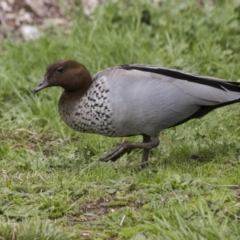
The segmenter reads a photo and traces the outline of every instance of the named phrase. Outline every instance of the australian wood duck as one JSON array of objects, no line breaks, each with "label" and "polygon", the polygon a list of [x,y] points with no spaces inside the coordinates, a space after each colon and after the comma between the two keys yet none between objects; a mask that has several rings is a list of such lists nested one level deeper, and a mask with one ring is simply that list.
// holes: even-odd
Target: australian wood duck
[{"label": "australian wood duck", "polygon": [[137,148],[143,149],[142,159],[141,163],[143,167],[147,165],[149,152],[151,148],[159,146],[159,133],[163,130],[183,123],[191,119],[201,117],[213,110],[220,107],[235,103],[240,101],[240,83],[203,76],[195,75],[176,70],[169,69],[156,66],[132,64],[112,67],[97,73],[91,77],[90,73],[84,65],[73,60],[63,60],[52,64],[47,69],[43,78],[35,89],[35,92],[48,87],[59,86],[64,89],[59,101],[58,107],[60,115],[64,122],[70,127],[78,131],[83,132],[99,134],[112,137],[122,137],[138,135],[143,135],[143,143],[124,142],[100,159],[102,161],[115,161],[125,153]]}]

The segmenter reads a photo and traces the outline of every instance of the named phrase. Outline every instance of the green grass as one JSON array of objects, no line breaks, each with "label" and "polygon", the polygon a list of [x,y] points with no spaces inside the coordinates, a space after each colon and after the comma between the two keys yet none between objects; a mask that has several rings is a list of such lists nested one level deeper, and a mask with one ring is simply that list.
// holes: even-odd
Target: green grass
[{"label": "green grass", "polygon": [[[72,19],[72,28],[66,30],[54,27],[46,30],[42,38],[35,41],[27,42],[9,38],[0,42],[0,201],[0,239],[118,239],[177,239],[239,239],[240,231],[240,146],[240,115],[239,104],[216,110],[200,120],[193,120],[183,125],[161,132],[161,145],[152,151],[149,168],[139,171],[140,151],[135,151],[123,157],[115,163],[100,163],[97,159],[122,140],[75,132],[68,128],[61,120],[57,111],[58,98],[62,90],[53,88],[36,94],[32,91],[44,73],[46,66],[57,60],[70,58],[82,62],[93,73],[105,68],[119,64],[134,63],[145,63],[180,69],[194,73],[235,80],[240,79],[240,62],[239,58],[240,46],[240,4],[238,0],[216,1],[215,5],[208,4],[200,6],[194,1],[184,1],[164,0],[157,6],[145,3],[148,1],[129,1],[125,0],[98,7],[90,18],[84,16],[80,7],[76,5],[73,12],[69,14]],[[141,141],[140,136],[127,139]]]}]

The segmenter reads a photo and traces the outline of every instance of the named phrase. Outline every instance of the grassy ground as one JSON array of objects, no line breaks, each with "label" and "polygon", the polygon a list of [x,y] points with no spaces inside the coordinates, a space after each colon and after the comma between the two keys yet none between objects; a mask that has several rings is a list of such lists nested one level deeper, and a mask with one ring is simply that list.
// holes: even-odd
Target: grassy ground
[{"label": "grassy ground", "polygon": [[[161,133],[161,146],[152,151],[149,167],[139,172],[140,151],[133,152],[115,163],[100,163],[97,159],[122,140],[80,133],[71,130],[61,121],[57,111],[57,104],[61,89],[49,89],[36,95],[32,91],[44,73],[46,66],[56,60],[69,58],[78,60],[86,65],[92,73],[117,64],[134,63],[145,63],[180,69],[200,74],[235,80],[240,79],[240,62],[239,58],[240,46],[240,4],[238,0],[218,1],[213,5],[200,6],[194,1],[182,1],[166,0],[159,6],[147,4],[142,1],[125,1],[98,8],[91,18],[84,17],[79,6],[71,14],[73,28],[66,30],[53,27],[39,40],[28,42],[5,40],[0,42],[0,200],[0,239],[134,239],[138,240],[153,239],[239,239],[240,233],[240,144],[240,115],[239,104],[217,110],[200,120],[194,120]],[[138,136],[127,140],[141,140]]]}]

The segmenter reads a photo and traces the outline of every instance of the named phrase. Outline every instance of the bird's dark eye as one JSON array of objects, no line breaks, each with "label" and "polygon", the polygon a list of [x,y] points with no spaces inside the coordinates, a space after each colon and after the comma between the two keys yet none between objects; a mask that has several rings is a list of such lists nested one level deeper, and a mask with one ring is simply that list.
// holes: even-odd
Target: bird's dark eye
[{"label": "bird's dark eye", "polygon": [[59,73],[61,73],[63,71],[63,67],[61,66],[60,66],[55,70]]}]

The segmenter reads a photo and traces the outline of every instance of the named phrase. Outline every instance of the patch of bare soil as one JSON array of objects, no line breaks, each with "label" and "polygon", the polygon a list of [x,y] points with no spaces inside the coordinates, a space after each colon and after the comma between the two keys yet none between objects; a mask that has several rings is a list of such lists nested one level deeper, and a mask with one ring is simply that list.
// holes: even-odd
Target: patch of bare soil
[{"label": "patch of bare soil", "polygon": [[99,216],[105,215],[109,213],[110,212],[114,212],[119,209],[123,207],[124,206],[109,206],[109,202],[113,200],[115,198],[102,198],[95,202],[90,202],[83,204],[80,208],[80,212],[82,212],[82,214],[80,216],[79,214],[74,216],[68,216],[68,223],[71,225],[75,225],[76,223],[83,222],[93,222],[97,220]]},{"label": "patch of bare soil", "polygon": [[[0,38],[5,38],[9,34],[13,35],[13,36],[26,38],[27,34],[26,32],[31,32],[31,29],[35,29],[35,38],[37,38],[39,34],[37,28],[33,27],[45,24],[46,20],[50,20],[57,24],[63,24],[68,21],[67,14],[67,10],[71,9],[71,4],[72,0],[65,1],[64,5],[60,5],[58,0],[35,0],[37,1],[29,0],[0,0]],[[25,40],[30,40],[29,38]],[[29,29],[26,28],[29,27]]]},{"label": "patch of bare soil", "polygon": [[63,1],[55,0],[0,0],[0,39],[5,38],[10,34],[15,37],[22,38],[26,40],[30,40],[38,38],[40,36],[39,27],[44,28],[44,26],[51,24],[54,25],[58,25],[69,26],[70,19],[68,17],[70,11],[77,5],[82,4],[83,6],[84,14],[89,15],[92,11],[98,4],[102,4],[105,0],[67,0]]}]

